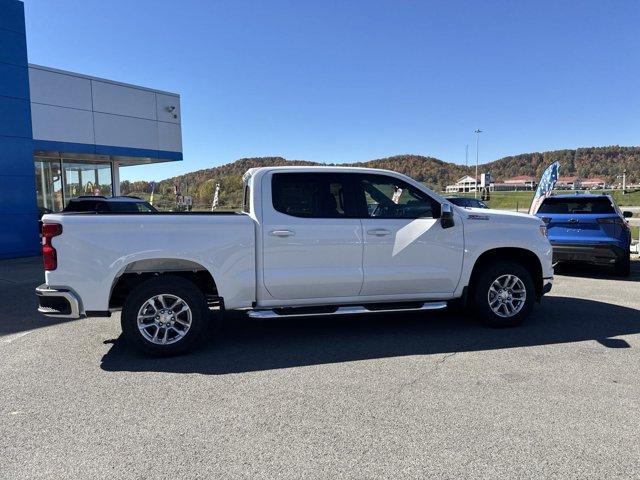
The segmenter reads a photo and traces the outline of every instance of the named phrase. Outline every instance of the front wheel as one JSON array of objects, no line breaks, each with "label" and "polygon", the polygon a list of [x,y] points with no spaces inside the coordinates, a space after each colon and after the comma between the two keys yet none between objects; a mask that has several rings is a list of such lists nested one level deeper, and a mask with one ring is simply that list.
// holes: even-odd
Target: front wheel
[{"label": "front wheel", "polygon": [[125,301],[122,312],[121,321],[124,336],[128,343],[144,353],[159,356],[167,356],[181,354],[192,348],[201,337],[209,312],[204,295],[194,283],[176,276],[159,276],[143,282],[134,289]]},{"label": "front wheel", "polygon": [[518,325],[529,315],[533,307],[535,299],[535,288],[531,274],[519,264],[512,262],[498,262],[495,264],[487,267],[481,272],[472,286],[473,290],[473,302],[475,310],[481,320],[488,325],[495,327],[510,327]]}]

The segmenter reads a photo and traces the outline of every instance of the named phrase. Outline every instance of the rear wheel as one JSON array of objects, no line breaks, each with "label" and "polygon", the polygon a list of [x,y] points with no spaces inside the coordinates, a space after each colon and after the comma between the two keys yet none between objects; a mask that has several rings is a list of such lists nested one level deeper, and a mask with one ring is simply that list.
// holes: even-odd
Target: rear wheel
[{"label": "rear wheel", "polygon": [[535,288],[531,274],[519,264],[512,262],[498,262],[495,264],[487,267],[479,275],[473,285],[473,302],[476,313],[485,324],[495,327],[510,327],[518,325],[529,315],[533,307],[535,298]]},{"label": "rear wheel", "polygon": [[192,282],[176,276],[160,276],[141,283],[131,292],[124,304],[121,317],[123,333],[128,343],[144,353],[159,356],[167,356],[181,354],[194,347],[202,335],[209,313],[204,295]]},{"label": "rear wheel", "polygon": [[631,265],[630,254],[626,254],[622,259],[617,261],[615,265],[615,274],[626,277],[630,276],[631,270]]}]

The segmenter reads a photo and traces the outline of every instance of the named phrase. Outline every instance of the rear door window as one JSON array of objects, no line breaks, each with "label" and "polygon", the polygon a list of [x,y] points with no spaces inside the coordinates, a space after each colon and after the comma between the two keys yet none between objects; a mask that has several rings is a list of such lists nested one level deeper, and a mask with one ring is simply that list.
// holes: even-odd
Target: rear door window
[{"label": "rear door window", "polygon": [[356,217],[355,205],[353,201],[351,181],[349,175],[326,173],[277,173],[272,176],[272,197],[274,209],[279,212],[296,217],[315,218],[352,218]]},{"label": "rear door window", "polygon": [[557,198],[551,197],[544,200],[543,204],[539,208],[538,213],[555,214],[572,214],[576,215],[583,214],[612,214],[616,213],[614,207],[609,199],[605,197],[585,198]]}]

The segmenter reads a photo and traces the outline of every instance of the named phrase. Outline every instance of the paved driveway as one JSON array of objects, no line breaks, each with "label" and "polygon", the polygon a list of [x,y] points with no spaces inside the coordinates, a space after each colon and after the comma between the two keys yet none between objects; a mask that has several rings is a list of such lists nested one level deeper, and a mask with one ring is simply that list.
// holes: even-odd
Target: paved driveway
[{"label": "paved driveway", "polygon": [[119,318],[93,318],[60,323],[37,315],[32,290],[41,280],[37,260],[0,261],[0,287],[3,309],[0,319],[0,477],[5,478],[387,478],[627,478],[640,477],[640,264],[634,262],[634,276],[625,282],[594,270],[562,270],[554,289],[523,328],[505,330],[484,329],[461,314],[412,314],[359,317],[260,321],[232,318],[220,338],[210,334],[202,349],[190,356],[160,360],[139,357],[119,341]]}]

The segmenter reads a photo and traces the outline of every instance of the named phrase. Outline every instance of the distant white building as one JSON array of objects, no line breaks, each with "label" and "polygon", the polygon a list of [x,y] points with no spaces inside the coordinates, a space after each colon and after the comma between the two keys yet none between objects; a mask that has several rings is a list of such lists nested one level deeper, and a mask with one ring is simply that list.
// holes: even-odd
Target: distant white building
[{"label": "distant white building", "polygon": [[575,176],[560,176],[555,186],[555,189],[562,190],[579,190],[582,185],[582,181],[579,177]]},{"label": "distant white building", "polygon": [[457,193],[476,192],[476,186],[479,186],[480,181],[471,176],[467,175],[458,180],[454,185],[450,185],[446,187],[446,193]]},{"label": "distant white building", "polygon": [[535,188],[537,184],[537,179],[533,176],[522,175],[518,176],[504,180],[504,183],[520,187],[531,189]]},{"label": "distant white building", "polygon": [[534,190],[537,185],[537,181],[535,177],[523,175],[510,178],[505,180],[501,183],[495,183],[491,185],[491,191],[523,191]]},{"label": "distant white building", "polygon": [[593,178],[589,178],[585,180],[584,179],[581,183],[582,188],[587,189],[603,189],[607,188],[607,184],[606,184],[605,180],[599,177],[595,177]]},{"label": "distant white building", "polygon": [[[534,190],[537,185],[537,181],[535,177],[531,176],[519,176],[507,179],[503,182],[496,182],[492,181],[488,186],[490,191],[521,191]],[[458,193],[475,192],[476,186],[476,182],[474,177],[467,175],[459,180],[453,185],[446,186],[446,193]],[[478,179],[477,185],[479,191],[483,187],[481,179]]]}]

